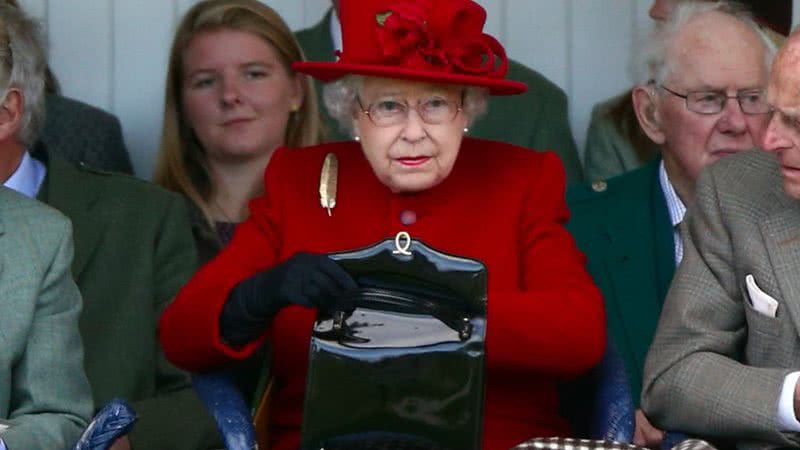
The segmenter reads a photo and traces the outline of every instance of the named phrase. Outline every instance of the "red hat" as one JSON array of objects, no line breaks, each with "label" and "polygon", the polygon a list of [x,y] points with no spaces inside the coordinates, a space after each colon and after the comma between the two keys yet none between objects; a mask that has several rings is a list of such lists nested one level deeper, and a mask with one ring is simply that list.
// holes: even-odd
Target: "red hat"
[{"label": "red hat", "polygon": [[341,0],[339,11],[342,28],[343,51],[337,53],[339,59],[335,62],[294,62],[292,68],[326,82],[353,74],[483,87],[495,95],[509,95],[522,93],[527,90],[526,84],[504,78],[508,68],[508,61],[504,48],[495,38],[482,32],[486,17],[485,9],[471,0]]}]

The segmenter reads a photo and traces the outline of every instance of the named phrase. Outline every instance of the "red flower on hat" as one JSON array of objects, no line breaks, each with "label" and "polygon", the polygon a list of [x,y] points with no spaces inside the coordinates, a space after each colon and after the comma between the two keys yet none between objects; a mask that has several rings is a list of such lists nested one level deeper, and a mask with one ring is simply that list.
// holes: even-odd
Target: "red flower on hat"
[{"label": "red flower on hat", "polygon": [[378,14],[376,18],[378,25],[378,39],[382,48],[384,56],[389,63],[419,67],[425,65],[425,61],[419,60],[424,54],[420,53],[430,49],[433,42],[428,32],[424,8],[416,3],[405,2],[394,5],[390,11]]},{"label": "red flower on hat", "polygon": [[485,21],[485,11],[473,2],[448,1],[435,3],[429,0],[398,1],[386,11],[376,15],[378,39],[387,63],[416,68],[434,68],[446,71],[503,78],[507,70],[508,62],[502,46],[492,37],[482,32]]}]

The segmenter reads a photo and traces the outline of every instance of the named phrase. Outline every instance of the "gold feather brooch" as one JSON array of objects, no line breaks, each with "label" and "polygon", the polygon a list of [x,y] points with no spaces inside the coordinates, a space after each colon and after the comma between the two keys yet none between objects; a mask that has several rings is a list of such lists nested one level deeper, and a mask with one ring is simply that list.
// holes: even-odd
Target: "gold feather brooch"
[{"label": "gold feather brooch", "polygon": [[327,210],[329,216],[332,215],[331,210],[336,206],[336,202],[338,175],[338,159],[334,153],[328,153],[325,158],[322,167],[319,185],[320,203],[322,207]]}]

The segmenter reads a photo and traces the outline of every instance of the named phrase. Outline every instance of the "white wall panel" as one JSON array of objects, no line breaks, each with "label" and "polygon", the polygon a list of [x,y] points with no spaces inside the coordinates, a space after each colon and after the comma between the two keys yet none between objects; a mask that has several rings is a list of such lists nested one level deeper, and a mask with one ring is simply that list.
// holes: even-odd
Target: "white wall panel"
[{"label": "white wall panel", "polygon": [[[114,0],[113,25],[115,35],[113,53],[114,57],[112,84],[113,88],[112,109],[124,125],[125,140],[130,152],[135,155],[133,162],[136,173],[147,176],[151,173],[160,138],[166,71],[169,49],[173,34],[175,7],[169,2],[133,2],[126,0]],[[145,32],[141,32],[143,24],[147,24]]]},{"label": "white wall panel", "polygon": [[305,8],[302,0],[287,1],[265,0],[260,0],[269,6],[279,13],[286,23],[293,29],[303,28],[305,23]]},{"label": "white wall panel", "polygon": [[304,0],[304,17],[303,28],[312,26],[319,22],[326,12],[331,6],[330,0]]},{"label": "white wall panel", "polygon": [[632,81],[628,74],[631,44],[633,39],[634,9],[632,0],[583,0],[572,9],[570,28],[572,35],[569,67],[571,75],[571,82],[568,90],[571,99],[575,99],[571,108],[571,122],[578,147],[582,149],[592,107],[597,102],[618,94],[629,87]]},{"label": "white wall panel", "polygon": [[[112,111],[120,117],[137,173],[146,179],[151,175],[160,129],[167,54],[173,31],[181,15],[199,0],[20,0],[23,6],[33,15],[43,20],[49,34],[51,65],[61,82],[65,94]],[[577,141],[582,144],[592,104],[624,90],[630,84],[629,63],[632,45],[651,24],[646,12],[653,0],[477,0],[488,10],[487,29],[504,43],[510,56],[541,72],[565,90],[570,99],[570,118]],[[330,5],[330,0],[261,0],[281,13],[294,30],[316,24]],[[795,24],[800,18],[800,0],[794,0]]]},{"label": "white wall panel", "polygon": [[200,0],[174,0],[172,1],[164,1],[163,4],[172,4],[174,13],[173,20],[176,28],[183,16],[192,6],[196,4]]},{"label": "white wall panel", "polygon": [[505,10],[506,0],[476,0],[487,12],[487,16],[486,23],[484,28],[486,32],[498,38],[502,42],[505,40],[505,31],[504,16],[501,12]]},{"label": "white wall panel", "polygon": [[[113,42],[114,38],[112,14],[113,2],[106,0],[52,0],[48,5],[49,59],[50,65],[60,82],[65,95],[77,98],[107,110],[111,108],[113,67]],[[139,23],[139,32],[147,28],[147,23]]]},{"label": "white wall panel", "polygon": [[48,2],[47,0],[18,0],[18,2],[24,9],[27,13],[46,23]]},{"label": "white wall panel", "polygon": [[513,58],[540,72],[563,89],[567,90],[569,86],[570,38],[567,27],[569,23],[569,14],[572,8],[572,0],[507,0],[505,12],[490,10],[490,14],[504,13],[507,36],[503,42],[509,55]]}]

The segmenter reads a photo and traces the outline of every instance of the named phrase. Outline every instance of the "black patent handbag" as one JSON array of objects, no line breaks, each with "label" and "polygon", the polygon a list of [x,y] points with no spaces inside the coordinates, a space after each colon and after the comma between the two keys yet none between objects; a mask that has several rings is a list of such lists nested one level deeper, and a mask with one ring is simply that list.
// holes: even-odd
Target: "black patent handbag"
[{"label": "black patent handbag", "polygon": [[481,446],[485,368],[486,300],[487,273],[484,265],[476,260],[444,254],[401,232],[395,240],[387,240],[360,250],[329,255],[356,279],[359,289],[350,293],[355,309],[351,312],[319,313],[312,332],[302,432],[302,450],[405,449],[478,450]]}]

